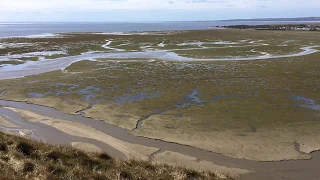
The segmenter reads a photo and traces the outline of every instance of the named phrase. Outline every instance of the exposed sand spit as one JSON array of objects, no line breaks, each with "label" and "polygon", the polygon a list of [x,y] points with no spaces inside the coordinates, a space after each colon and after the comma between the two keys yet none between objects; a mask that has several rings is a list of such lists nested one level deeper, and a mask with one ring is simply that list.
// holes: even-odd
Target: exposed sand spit
[{"label": "exposed sand spit", "polygon": [[8,108],[18,113],[27,120],[29,121],[43,123],[51,126],[68,134],[75,136],[87,138],[95,139],[102,142],[107,144],[122,152],[129,158],[134,158],[147,160],[149,155],[158,150],[157,149],[139,145],[129,143],[119,140],[108,135],[91,127],[78,123],[53,118],[37,114],[31,111],[13,108]]},{"label": "exposed sand spit", "polygon": [[103,153],[103,150],[100,148],[92,144],[80,142],[72,142],[72,146],[76,148],[80,149],[84,151],[91,152],[99,153]]},{"label": "exposed sand spit", "polygon": [[235,168],[231,168],[217,165],[211,162],[203,160],[200,160],[196,158],[184,155],[180,153],[166,151],[157,155],[156,155],[153,162],[156,163],[166,163],[170,165],[176,166],[179,165],[183,165],[186,167],[195,169],[204,170],[214,171],[219,174],[222,174],[229,175],[236,178],[240,176],[238,175],[249,173],[250,171],[243,169]]}]

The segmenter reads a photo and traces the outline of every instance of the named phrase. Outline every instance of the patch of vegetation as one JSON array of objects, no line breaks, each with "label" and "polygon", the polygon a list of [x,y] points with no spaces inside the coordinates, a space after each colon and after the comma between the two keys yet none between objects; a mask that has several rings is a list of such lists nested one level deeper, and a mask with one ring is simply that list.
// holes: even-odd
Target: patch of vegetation
[{"label": "patch of vegetation", "polygon": [[16,150],[22,153],[23,155],[28,156],[35,152],[35,150],[33,146],[25,142],[21,142],[17,144]]}]

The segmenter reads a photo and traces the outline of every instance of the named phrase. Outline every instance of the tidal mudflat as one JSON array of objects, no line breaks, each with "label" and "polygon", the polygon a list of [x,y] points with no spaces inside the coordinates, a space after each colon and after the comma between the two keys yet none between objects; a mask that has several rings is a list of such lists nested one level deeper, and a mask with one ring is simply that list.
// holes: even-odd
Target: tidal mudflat
[{"label": "tidal mudflat", "polygon": [[[84,116],[100,123],[104,122],[123,129],[133,137],[143,137],[189,146],[206,152],[219,153],[225,157],[243,160],[244,166],[239,163],[231,168],[240,168],[239,173],[254,171],[264,171],[270,167],[254,168],[252,164],[248,165],[244,161],[285,161],[283,163],[305,162],[298,159],[311,159],[315,152],[320,149],[320,110],[319,81],[320,36],[315,32],[273,31],[211,30],[213,31],[190,31],[136,34],[65,34],[48,38],[19,38],[1,39],[0,59],[0,99],[17,101],[51,107],[65,113]],[[153,159],[170,154],[185,160],[196,159],[194,154],[182,149],[178,152],[171,149],[155,154],[161,147],[152,145],[142,144],[145,154],[136,156]],[[83,130],[76,130],[48,123],[53,128],[59,129],[73,137],[79,136]],[[123,147],[120,152],[130,154],[126,149],[134,149],[115,140],[110,146]],[[208,156],[204,156],[201,160],[207,160],[227,168],[228,164],[220,164]],[[26,74],[46,65],[49,70]],[[86,132],[87,138],[94,139],[93,132]],[[101,142],[108,132],[99,135],[100,139],[94,140]],[[287,167],[305,172],[301,167],[289,166]],[[286,178],[293,174],[282,172]],[[9,101],[1,105],[10,107]],[[22,116],[25,111],[15,111]],[[270,162],[273,166],[280,162]],[[62,123],[63,118],[55,123]],[[314,158],[309,162],[313,162],[318,158]],[[30,47],[29,43],[35,45]]]}]

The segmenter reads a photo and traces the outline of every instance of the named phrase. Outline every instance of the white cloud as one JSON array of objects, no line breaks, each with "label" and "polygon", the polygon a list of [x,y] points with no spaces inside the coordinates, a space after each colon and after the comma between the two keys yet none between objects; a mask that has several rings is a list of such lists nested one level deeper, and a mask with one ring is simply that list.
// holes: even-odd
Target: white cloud
[{"label": "white cloud", "polygon": [[128,21],[171,21],[188,20],[186,21],[233,19],[243,18],[288,17],[320,16],[319,12],[320,6],[320,0],[0,0],[0,22],[23,21],[31,22],[36,21],[70,22],[75,21]]},{"label": "white cloud", "polygon": [[187,10],[202,10],[200,9],[211,10],[232,8],[243,9],[270,8],[277,9],[285,9],[314,8],[318,7],[320,10],[320,0],[0,0],[1,9],[7,11],[23,12],[32,11],[55,11],[59,10],[66,11],[113,10],[170,10],[178,9]]}]

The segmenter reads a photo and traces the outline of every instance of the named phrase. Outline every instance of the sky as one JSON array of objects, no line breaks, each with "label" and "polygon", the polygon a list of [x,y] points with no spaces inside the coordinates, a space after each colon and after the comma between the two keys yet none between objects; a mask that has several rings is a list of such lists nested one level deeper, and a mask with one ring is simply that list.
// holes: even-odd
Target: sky
[{"label": "sky", "polygon": [[265,18],[288,17],[303,17],[320,16],[320,0],[0,0],[0,22],[7,22],[86,22],[90,21],[93,22],[132,21],[194,21],[217,20],[246,18]]}]

